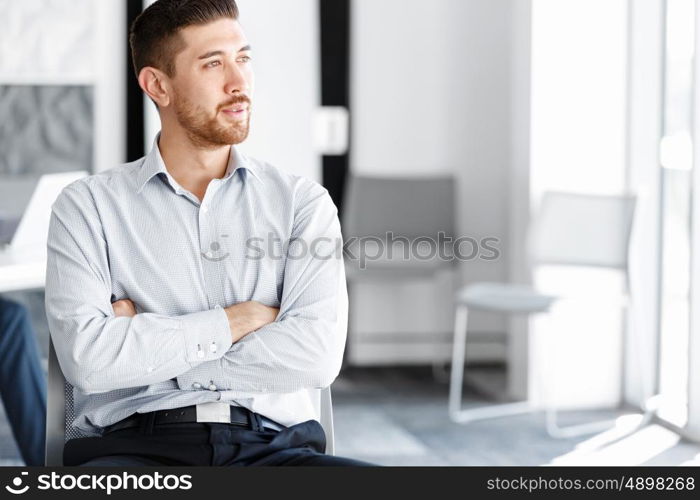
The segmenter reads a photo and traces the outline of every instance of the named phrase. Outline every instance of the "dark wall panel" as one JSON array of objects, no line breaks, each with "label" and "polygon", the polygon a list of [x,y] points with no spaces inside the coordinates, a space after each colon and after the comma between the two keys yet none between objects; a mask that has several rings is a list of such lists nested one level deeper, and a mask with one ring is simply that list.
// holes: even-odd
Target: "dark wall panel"
[{"label": "dark wall panel", "polygon": [[[319,0],[320,10],[322,101],[322,106],[341,106],[350,109],[350,36],[351,0]],[[350,152],[344,155],[323,157],[323,184],[327,188],[337,207],[342,213],[342,200],[345,183],[349,170]]]}]

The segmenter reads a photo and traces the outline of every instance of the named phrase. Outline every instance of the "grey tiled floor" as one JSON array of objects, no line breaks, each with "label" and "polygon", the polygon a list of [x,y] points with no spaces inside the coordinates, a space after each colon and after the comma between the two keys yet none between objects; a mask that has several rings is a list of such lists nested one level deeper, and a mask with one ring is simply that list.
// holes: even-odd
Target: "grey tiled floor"
[{"label": "grey tiled floor", "polygon": [[[614,442],[614,431],[572,439],[555,439],[548,436],[544,427],[544,416],[540,413],[475,422],[465,425],[454,424],[447,417],[447,383],[434,380],[430,368],[354,368],[343,372],[333,388],[337,454],[352,457],[383,465],[492,465],[496,466],[577,465],[700,465],[700,446],[680,441],[676,435],[659,426],[653,426]],[[497,367],[481,368],[468,372],[468,382],[465,388],[465,406],[489,403],[485,396],[473,387],[483,387],[483,379],[493,388],[504,387],[504,369]],[[632,413],[628,411],[596,411],[563,412],[560,423],[568,425],[594,420],[609,419]]]}]

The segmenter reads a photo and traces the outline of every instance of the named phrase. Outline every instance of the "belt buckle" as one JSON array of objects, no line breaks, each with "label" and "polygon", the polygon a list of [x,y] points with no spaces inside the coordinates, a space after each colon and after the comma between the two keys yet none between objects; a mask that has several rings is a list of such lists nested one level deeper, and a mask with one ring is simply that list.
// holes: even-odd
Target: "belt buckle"
[{"label": "belt buckle", "polygon": [[216,402],[211,402],[209,403],[203,403],[195,405],[196,409],[196,421],[203,423],[230,423],[231,421],[230,405],[228,403]]}]

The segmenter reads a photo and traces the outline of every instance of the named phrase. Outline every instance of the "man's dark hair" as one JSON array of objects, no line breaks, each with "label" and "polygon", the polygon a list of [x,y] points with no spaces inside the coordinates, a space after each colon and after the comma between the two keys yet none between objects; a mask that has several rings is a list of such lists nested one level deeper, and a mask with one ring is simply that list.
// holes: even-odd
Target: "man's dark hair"
[{"label": "man's dark hair", "polygon": [[179,31],[186,27],[196,25],[204,25],[222,18],[238,19],[239,13],[235,0],[158,0],[147,8],[136,18],[131,26],[129,40],[132,56],[132,60],[137,79],[141,70],[146,66],[154,67],[164,72],[171,78],[175,76],[175,56],[186,47]]}]

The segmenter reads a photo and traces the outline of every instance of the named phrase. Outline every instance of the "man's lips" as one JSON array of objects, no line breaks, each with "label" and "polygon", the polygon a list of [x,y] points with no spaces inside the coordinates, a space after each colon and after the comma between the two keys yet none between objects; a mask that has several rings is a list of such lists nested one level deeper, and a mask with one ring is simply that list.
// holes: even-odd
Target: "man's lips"
[{"label": "man's lips", "polygon": [[244,112],[248,110],[248,106],[246,105],[238,105],[240,106],[235,106],[228,108],[223,109],[222,111],[226,113],[240,113]]},{"label": "man's lips", "polygon": [[241,121],[247,119],[248,115],[248,106],[236,106],[231,108],[226,108],[222,110],[223,114],[228,118],[237,121]]}]

